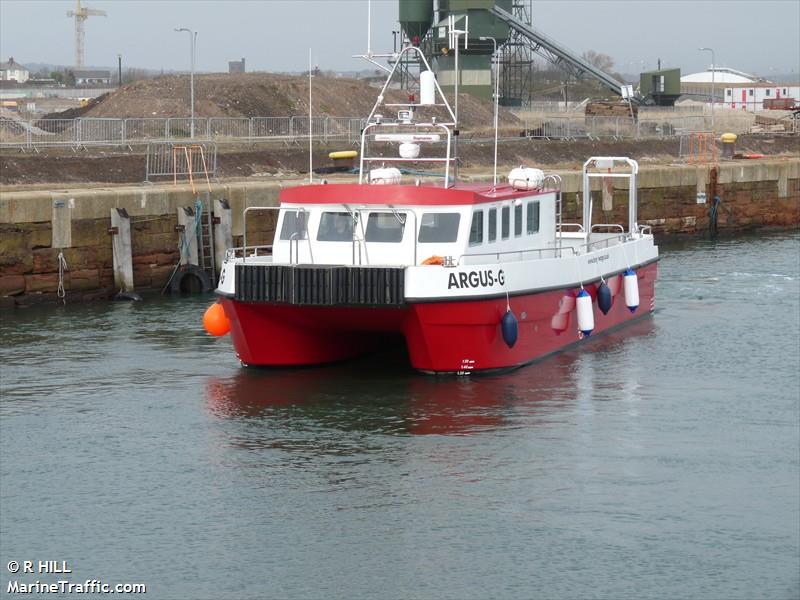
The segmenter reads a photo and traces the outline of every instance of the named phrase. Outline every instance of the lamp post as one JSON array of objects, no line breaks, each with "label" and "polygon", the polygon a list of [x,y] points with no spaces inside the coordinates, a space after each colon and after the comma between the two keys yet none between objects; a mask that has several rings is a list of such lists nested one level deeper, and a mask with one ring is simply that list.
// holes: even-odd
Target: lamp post
[{"label": "lamp post", "polygon": [[715,130],[714,115],[715,91],[715,54],[713,49],[708,47],[702,47],[697,49],[700,51],[709,51],[711,54],[712,65],[711,63],[712,80],[711,101],[711,124],[712,134]]},{"label": "lamp post", "polygon": [[497,59],[497,42],[495,38],[490,36],[481,36],[479,39],[483,41],[491,40],[493,44],[493,51],[492,55],[495,66],[494,79],[495,77],[494,102],[494,127],[495,131],[494,150],[494,165],[493,186],[492,191],[496,191],[497,181],[497,166],[498,144],[498,123],[499,101],[499,65]]},{"label": "lamp post", "polygon": [[194,139],[195,135],[195,122],[194,124],[195,115],[194,106],[195,108],[194,95],[194,81],[195,59],[195,51],[197,32],[186,28],[175,28],[175,32],[187,32],[190,36],[190,104],[191,108],[190,133],[191,138]]}]

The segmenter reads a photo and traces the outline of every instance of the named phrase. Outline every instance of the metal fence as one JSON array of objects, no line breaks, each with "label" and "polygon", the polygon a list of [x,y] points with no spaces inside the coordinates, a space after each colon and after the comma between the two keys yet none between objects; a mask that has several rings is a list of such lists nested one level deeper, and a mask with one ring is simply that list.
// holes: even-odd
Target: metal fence
[{"label": "metal fence", "polygon": [[[201,118],[131,118],[124,119],[96,118],[19,120],[0,117],[0,147],[28,149],[51,146],[63,146],[77,148],[92,146],[129,146],[168,141],[212,141],[219,143],[296,142],[309,139],[309,118],[304,116],[274,117],[233,118],[223,117]],[[365,124],[365,119],[350,117],[321,117],[312,118],[310,130],[315,141],[359,144],[361,130]]]},{"label": "metal fence", "polygon": [[190,176],[199,180],[204,180],[206,175],[210,178],[215,177],[217,164],[217,144],[212,142],[194,143],[151,142],[147,145],[146,156],[146,175],[145,180],[149,182],[159,177],[181,178]]},{"label": "metal fence", "polygon": [[565,117],[555,117],[536,119],[526,119],[525,124],[525,135],[529,137],[551,139],[577,139],[581,138],[598,139],[606,138],[619,139],[652,138],[674,137],[688,132],[707,131],[706,119],[702,116],[676,117],[661,119],[635,119],[628,117],[607,117],[589,116],[581,119]]},{"label": "metal fence", "polygon": [[[77,148],[96,146],[128,147],[156,142],[182,141],[226,143],[297,143],[308,140],[310,130],[315,141],[357,145],[366,120],[354,117],[314,117],[309,125],[308,116],[237,118],[222,117],[202,118],[117,118],[35,119],[27,121],[0,117],[0,148],[32,149],[57,146]],[[638,120],[627,117],[540,116],[526,118],[520,127],[528,137],[552,139],[607,138],[622,139],[674,137],[693,132],[706,131],[710,128],[709,117],[700,115],[688,116],[647,116],[645,112]],[[751,125],[748,121],[725,123],[725,131],[741,133],[750,131]],[[797,132],[796,123],[791,123],[785,131]]]}]

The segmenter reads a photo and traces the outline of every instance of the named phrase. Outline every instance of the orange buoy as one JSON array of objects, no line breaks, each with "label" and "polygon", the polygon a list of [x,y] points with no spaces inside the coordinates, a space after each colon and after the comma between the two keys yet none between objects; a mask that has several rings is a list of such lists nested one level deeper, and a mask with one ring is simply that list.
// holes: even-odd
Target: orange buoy
[{"label": "orange buoy", "polygon": [[226,334],[230,331],[231,327],[230,321],[225,314],[223,306],[218,302],[214,302],[205,312],[203,318],[203,326],[207,333],[214,336],[222,336]]},{"label": "orange buoy", "polygon": [[435,255],[423,260],[421,265],[443,265],[444,261],[443,257]]}]

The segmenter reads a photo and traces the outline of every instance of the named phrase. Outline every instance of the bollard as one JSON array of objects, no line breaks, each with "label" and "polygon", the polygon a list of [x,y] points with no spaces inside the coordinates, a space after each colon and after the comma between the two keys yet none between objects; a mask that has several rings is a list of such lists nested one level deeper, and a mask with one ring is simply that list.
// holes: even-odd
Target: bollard
[{"label": "bollard", "polygon": [[735,144],[737,137],[737,135],[733,133],[726,133],[721,135],[722,147],[722,158],[733,158],[735,151]]}]

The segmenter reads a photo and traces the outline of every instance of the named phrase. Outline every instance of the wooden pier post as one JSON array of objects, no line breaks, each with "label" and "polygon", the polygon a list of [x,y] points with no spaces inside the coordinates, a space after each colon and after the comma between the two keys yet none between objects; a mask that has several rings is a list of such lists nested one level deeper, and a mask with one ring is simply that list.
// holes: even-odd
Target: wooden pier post
[{"label": "wooden pier post", "polygon": [[185,264],[198,265],[198,245],[196,232],[198,215],[196,215],[193,207],[177,207],[177,216],[181,246],[181,251],[180,264]]},{"label": "wooden pier post", "polygon": [[130,218],[125,208],[110,208],[111,223],[113,267],[115,287],[124,292],[130,292],[134,290],[133,275]]},{"label": "wooden pier post", "polygon": [[213,204],[214,224],[214,233],[213,237],[215,246],[214,250],[216,273],[220,273],[225,256],[226,251],[233,246],[231,209],[227,199],[215,199]]}]

